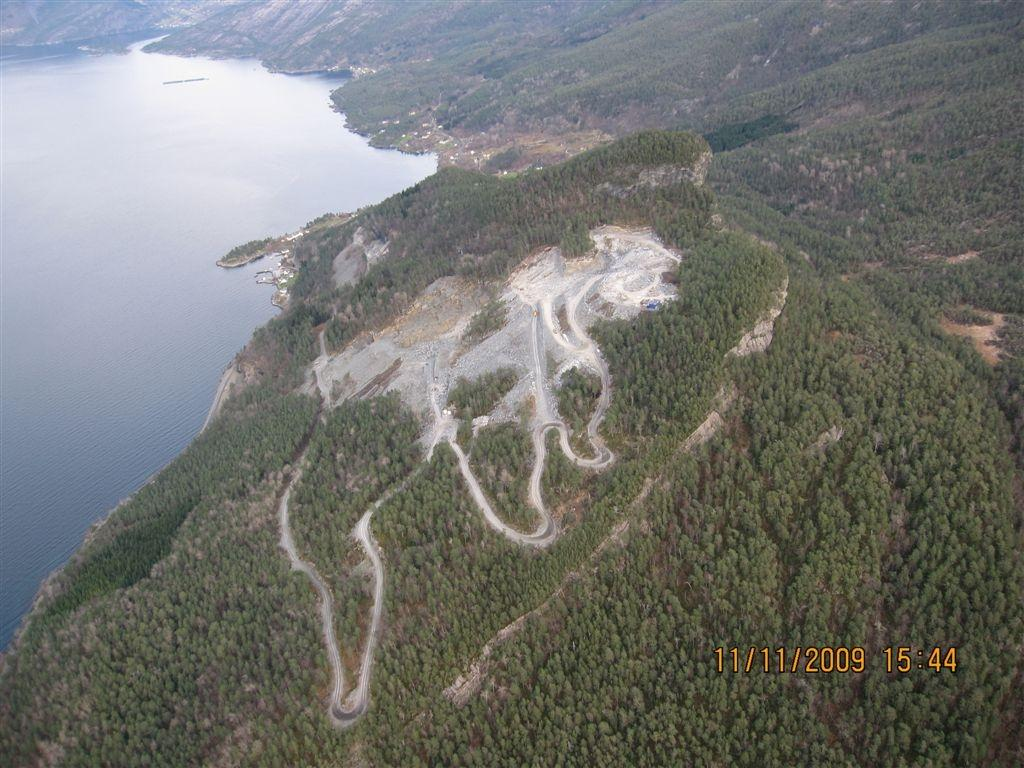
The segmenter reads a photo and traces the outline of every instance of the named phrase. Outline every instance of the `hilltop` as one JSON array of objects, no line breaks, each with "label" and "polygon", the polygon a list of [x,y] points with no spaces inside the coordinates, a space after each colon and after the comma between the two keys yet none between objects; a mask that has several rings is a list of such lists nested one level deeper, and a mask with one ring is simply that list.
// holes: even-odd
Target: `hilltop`
[{"label": "hilltop", "polygon": [[[758,762],[799,761],[812,749],[835,762],[854,752],[889,756],[936,740],[955,763],[995,755],[1010,743],[1003,721],[1020,619],[1020,564],[1006,425],[986,389],[984,368],[960,348],[906,324],[861,282],[825,278],[792,246],[767,245],[716,223],[714,198],[704,184],[709,146],[691,133],[639,133],[550,169],[501,178],[447,168],[406,192],[304,236],[294,248],[299,272],[290,309],[256,334],[221,412],[191,448],[98,529],[37,605],[3,671],[3,751],[18,765],[48,755],[132,765],[144,750],[167,763],[329,763],[346,754],[362,754],[373,763],[458,762],[460,756],[544,763],[569,734],[579,762],[673,763],[681,755],[740,756],[754,734]],[[856,642],[875,657],[898,636],[930,636],[972,660],[955,674],[915,676],[913,697],[875,662],[856,687],[808,676],[811,700],[786,677],[718,675],[711,668],[712,647],[742,637],[771,645]],[[889,739],[883,720],[893,711],[917,729],[909,745]],[[740,717],[755,725],[706,739],[707,730]],[[841,734],[879,733],[866,745]],[[936,540],[929,530],[961,531]],[[916,423],[923,408],[939,417]],[[558,706],[538,708],[538,693]]]},{"label": "hilltop", "polygon": [[[218,412],[191,447],[96,531],[41,598],[0,673],[0,751],[10,764],[481,765],[1016,765],[1024,758],[1022,532],[1024,274],[1021,265],[1021,24],[1018,4],[728,3],[304,4],[260,2],[169,35],[160,50],[260,57],[278,70],[350,69],[357,76],[333,95],[350,122],[380,144],[443,150],[449,164],[416,186],[346,218],[326,217],[291,244],[290,304],[237,357]],[[864,665],[830,672],[759,671],[760,650],[859,649]],[[716,649],[732,650],[752,657],[752,672],[716,668]],[[886,670],[886,650],[904,647],[921,668]]]}]

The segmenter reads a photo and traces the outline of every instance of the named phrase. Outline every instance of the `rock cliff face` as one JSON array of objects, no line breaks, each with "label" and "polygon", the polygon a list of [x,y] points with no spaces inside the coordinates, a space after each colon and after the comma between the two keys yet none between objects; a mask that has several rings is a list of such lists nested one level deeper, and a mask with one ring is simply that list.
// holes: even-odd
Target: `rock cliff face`
[{"label": "rock cliff face", "polygon": [[602,184],[600,188],[618,197],[623,198],[627,197],[640,188],[654,189],[671,186],[686,182],[701,186],[705,183],[712,156],[711,152],[704,152],[693,165],[666,164],[651,168],[637,168],[637,182],[626,186],[609,183]]},{"label": "rock cliff face", "polygon": [[727,354],[731,356],[742,357],[758,352],[764,352],[771,344],[774,337],[774,328],[776,320],[783,310],[788,294],[788,278],[779,289],[772,305],[751,330],[744,335],[733,349]]},{"label": "rock cliff face", "polygon": [[641,169],[638,184],[651,188],[675,185],[685,181],[700,185],[704,183],[712,157],[710,152],[705,152],[693,166],[664,165],[649,169]]},{"label": "rock cliff face", "polygon": [[360,227],[355,232],[351,242],[336,255],[332,264],[333,274],[335,285],[339,287],[355,282],[366,272],[367,268],[376,263],[386,256],[388,249],[388,241],[380,240],[371,240],[364,228]]}]

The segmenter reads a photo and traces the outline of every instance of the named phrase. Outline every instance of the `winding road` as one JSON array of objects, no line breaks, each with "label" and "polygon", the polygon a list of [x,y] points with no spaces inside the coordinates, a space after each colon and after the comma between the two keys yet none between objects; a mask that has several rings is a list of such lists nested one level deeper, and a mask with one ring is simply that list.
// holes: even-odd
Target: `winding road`
[{"label": "winding road", "polygon": [[[435,418],[433,443],[445,438],[456,455],[460,470],[472,497],[490,527],[516,543],[537,547],[547,547],[557,538],[558,528],[542,498],[542,482],[547,450],[545,435],[550,428],[558,430],[560,447],[568,459],[578,466],[595,470],[603,469],[614,461],[614,454],[608,449],[598,431],[610,404],[610,373],[593,340],[586,334],[577,317],[579,304],[602,276],[596,276],[589,280],[574,294],[566,299],[566,310],[571,332],[578,342],[571,341],[562,333],[554,332],[550,297],[534,305],[531,332],[535,402],[539,423],[532,432],[534,459],[529,485],[529,501],[541,520],[534,531],[525,533],[505,523],[494,511],[471,468],[467,456],[455,438],[455,431],[448,423],[451,419],[443,415],[437,401],[437,388],[431,375],[431,400]],[[601,379],[601,394],[587,428],[588,437],[594,450],[594,457],[588,458],[577,455],[569,441],[569,430],[564,422],[556,417],[549,401],[545,360],[545,340],[540,320],[542,316],[548,333],[561,345],[596,369]]]},{"label": "winding road", "polygon": [[[280,545],[289,558],[292,568],[305,574],[319,595],[324,643],[331,669],[332,683],[328,701],[328,710],[334,726],[345,728],[356,722],[369,706],[369,692],[374,652],[379,641],[384,591],[384,568],[379,548],[372,535],[370,525],[373,513],[390,497],[405,486],[415,473],[411,474],[400,484],[380,497],[362,516],[353,530],[352,536],[361,545],[372,567],[374,582],[371,616],[357,685],[345,699],[345,675],[335,631],[333,615],[333,598],[329,589],[312,564],[299,557],[290,526],[289,507],[291,492],[301,478],[302,470],[297,468],[279,502]],[[318,336],[320,355],[312,364],[317,386],[324,405],[330,405],[322,372],[329,358],[324,339],[324,330]],[[295,465],[300,467],[306,456],[305,450]]]},{"label": "winding road", "polygon": [[[457,458],[460,470],[474,501],[491,527],[516,543],[543,549],[557,539],[558,528],[542,498],[542,482],[547,450],[545,436],[549,429],[557,429],[562,452],[579,467],[599,470],[613,463],[614,457],[599,435],[599,429],[610,403],[610,374],[594,343],[580,325],[577,315],[579,304],[597,282],[599,276],[586,282],[574,295],[566,298],[567,318],[574,341],[554,331],[550,298],[532,306],[531,342],[535,399],[539,424],[533,430],[534,462],[529,483],[529,500],[541,520],[534,531],[525,533],[506,524],[495,512],[473,472],[466,454],[456,440],[457,425],[451,415],[444,412],[438,402],[443,389],[436,379],[436,357],[427,369],[430,398],[435,422],[427,459],[419,468],[427,466],[435,445],[443,440],[449,443]],[[362,515],[351,534],[364,551],[373,571],[373,600],[357,684],[345,697],[345,673],[335,633],[331,592],[312,564],[299,557],[290,528],[289,517],[290,494],[303,473],[297,468],[282,496],[279,506],[280,542],[294,569],[305,573],[319,595],[324,642],[331,668],[332,682],[327,708],[332,722],[338,728],[346,728],[357,722],[368,709],[374,656],[380,637],[384,596],[384,568],[380,550],[371,532],[372,515],[393,495],[401,491],[420,470],[416,470],[382,496]],[[592,459],[577,455],[569,442],[569,431],[564,421],[558,419],[550,403],[546,376],[545,327],[554,340],[600,373],[601,393],[596,408],[587,426],[587,434],[594,451]],[[317,389],[325,406],[331,404],[322,372],[329,359],[322,330],[318,337],[319,355],[312,365]],[[296,464],[300,467],[305,458],[304,452]]]},{"label": "winding road", "polygon": [[[281,498],[279,505],[280,545],[285,551],[291,563],[292,569],[303,572],[311,582],[319,595],[324,642],[332,672],[332,687],[328,699],[330,712],[340,711],[344,686],[344,670],[335,634],[333,615],[333,599],[329,589],[320,577],[313,565],[299,557],[290,528],[289,515],[290,493],[303,475],[300,468],[294,474]],[[304,453],[299,462],[305,459]]]},{"label": "winding road", "polygon": [[421,464],[400,483],[387,491],[364,513],[353,530],[353,537],[359,542],[371,564],[374,576],[373,601],[370,620],[360,668],[358,683],[343,703],[332,702],[331,715],[333,722],[340,727],[348,727],[360,718],[368,709],[370,700],[370,685],[374,654],[379,641],[384,597],[384,569],[379,547],[372,535],[370,525],[373,514],[394,495],[404,490],[425,464]]},{"label": "winding road", "polygon": [[[524,533],[506,524],[493,510],[470,467],[466,454],[454,439],[449,438],[449,444],[457,456],[460,470],[474,500],[490,526],[511,540],[524,545],[543,547],[553,542],[557,535],[557,527],[542,503],[538,506],[534,504],[541,517],[541,522],[532,533]],[[543,469],[543,454],[540,462],[535,462],[534,473],[538,475],[538,490],[539,488],[539,476]],[[543,439],[541,443],[541,452],[544,452]],[[533,499],[532,484],[531,486],[531,504]]]},{"label": "winding road", "polygon": [[[582,341],[578,344],[573,344],[561,333],[556,333],[551,322],[550,303],[546,302],[536,306],[532,331],[532,345],[537,411],[543,422],[534,430],[535,446],[538,433],[543,439],[543,433],[552,428],[559,431],[560,446],[567,457],[578,466],[593,469],[601,469],[613,462],[614,456],[599,435],[599,429],[610,404],[610,375],[607,365],[599,353],[596,346],[580,325],[576,315],[581,298],[591,289],[598,278],[594,278],[586,283],[579,293],[566,302],[568,321],[573,334]],[[587,425],[588,438],[594,449],[594,458],[586,458],[578,456],[569,443],[568,430],[564,422],[553,417],[546,385],[546,372],[543,335],[538,320],[540,316],[544,317],[546,328],[559,344],[587,362],[598,372],[601,383],[601,391],[597,405]]]},{"label": "winding road", "polygon": [[331,717],[337,726],[346,727],[352,724],[369,708],[369,690],[374,651],[378,642],[381,618],[383,610],[384,580],[384,570],[379,548],[371,533],[370,524],[373,513],[385,501],[384,496],[362,515],[352,534],[363,548],[371,564],[374,575],[373,603],[371,611],[371,618],[362,659],[358,683],[344,703],[334,699],[331,705]]},{"label": "winding road", "polygon": [[[357,685],[345,697],[345,675],[335,631],[333,612],[334,603],[330,590],[313,565],[299,556],[290,527],[289,510],[290,494],[302,476],[301,469],[296,471],[281,498],[279,505],[280,545],[287,555],[293,570],[301,571],[309,579],[319,596],[324,645],[327,652],[332,674],[332,683],[328,701],[328,710],[332,721],[337,727],[344,728],[353,724],[369,708],[369,693],[374,654],[379,641],[384,597],[384,568],[379,547],[372,535],[370,524],[374,512],[396,493],[404,489],[420,469],[412,472],[400,483],[381,496],[362,516],[353,530],[352,536],[361,545],[372,567],[374,582],[371,615]],[[304,453],[297,465],[306,459]]]},{"label": "winding road", "polygon": [[[384,595],[384,568],[380,549],[371,532],[372,515],[393,495],[402,491],[429,463],[436,443],[446,440],[457,457],[459,468],[473,499],[490,528],[521,545],[544,548],[556,540],[559,528],[543,502],[542,483],[547,451],[546,434],[550,429],[558,430],[560,447],[567,458],[579,467],[600,471],[616,459],[598,433],[611,401],[609,370],[597,347],[580,324],[578,313],[580,304],[602,276],[598,275],[583,283],[573,294],[564,296],[568,331],[555,331],[551,296],[535,302],[523,300],[533,313],[530,331],[537,424],[532,431],[534,459],[529,486],[529,500],[540,518],[534,531],[525,533],[506,524],[493,509],[470,466],[468,458],[456,439],[458,423],[440,404],[447,386],[438,382],[436,354],[426,368],[434,424],[426,459],[400,483],[388,490],[361,516],[351,535],[361,546],[373,570],[373,602],[356,686],[345,696],[345,676],[334,628],[332,595],[313,565],[299,558],[289,526],[289,503],[291,491],[300,480],[305,453],[296,461],[297,468],[280,500],[279,513],[281,532],[280,544],[288,556],[293,569],[304,572],[319,595],[324,642],[331,668],[332,686],[328,701],[329,715],[334,726],[347,729],[368,711],[374,655],[380,638]],[[552,408],[546,370],[546,345],[547,333],[577,360],[597,371],[602,386],[597,405],[587,425],[587,435],[593,449],[593,457],[579,457],[569,442],[569,429]],[[322,330],[318,338],[320,354],[313,364],[316,385],[324,405],[331,406],[323,371],[330,359]],[[685,443],[687,451],[692,440],[704,440],[722,424],[718,412],[713,412]],[[780,303],[764,323],[773,324],[785,301],[785,285]]]}]

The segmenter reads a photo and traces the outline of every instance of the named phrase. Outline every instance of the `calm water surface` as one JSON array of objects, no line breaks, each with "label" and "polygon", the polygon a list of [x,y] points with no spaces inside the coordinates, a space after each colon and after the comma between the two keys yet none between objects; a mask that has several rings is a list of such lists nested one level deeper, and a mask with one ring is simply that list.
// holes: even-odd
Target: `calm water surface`
[{"label": "calm water surface", "polygon": [[[216,61],[143,54],[137,45],[128,55],[89,56],[60,52],[43,58],[5,57],[0,64],[0,510],[0,649],[7,644],[43,578],[67,559],[91,523],[182,450],[202,424],[222,370],[258,325],[273,315],[270,287],[254,284],[255,265],[231,271],[216,268],[214,260],[240,241],[294,230],[323,212],[354,210],[411,185],[435,170],[435,159],[371,149],[328,108],[328,93],[340,80],[270,74],[253,61]],[[207,81],[170,85],[163,81],[208,77]]]}]

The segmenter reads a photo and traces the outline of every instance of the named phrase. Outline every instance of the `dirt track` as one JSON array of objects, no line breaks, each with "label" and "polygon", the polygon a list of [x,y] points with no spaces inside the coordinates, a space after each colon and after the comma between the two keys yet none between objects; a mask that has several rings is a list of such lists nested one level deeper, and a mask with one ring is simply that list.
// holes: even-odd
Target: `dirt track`
[{"label": "dirt track", "polygon": [[[353,395],[395,354],[405,354],[403,380],[394,385],[414,403],[428,400],[433,422],[426,435],[426,467],[438,442],[449,442],[471,496],[490,528],[521,545],[544,548],[556,540],[559,530],[542,498],[542,482],[547,450],[545,437],[550,428],[558,431],[561,450],[576,466],[599,471],[616,460],[598,433],[611,401],[611,381],[608,368],[580,318],[589,298],[613,307],[614,316],[636,314],[641,297],[670,298],[672,292],[660,284],[662,269],[679,259],[648,234],[607,227],[593,232],[603,245],[593,259],[566,264],[555,248],[528,262],[510,281],[505,298],[520,306],[519,325],[512,322],[505,328],[509,349],[524,349],[528,333],[531,359],[519,368],[530,372],[522,381],[523,389],[531,389],[536,410],[531,435],[535,454],[529,485],[529,499],[541,520],[533,532],[525,533],[506,524],[495,512],[473,472],[467,456],[455,440],[458,424],[443,406],[453,371],[447,367],[456,355],[437,340],[397,342],[387,337],[330,356],[322,330],[318,337],[319,355],[311,366],[315,389],[328,409],[332,406],[330,393],[337,383]],[[350,727],[368,710],[374,655],[380,637],[385,586],[384,562],[371,530],[372,514],[420,472],[419,468],[365,511],[352,533],[365,552],[374,574],[373,603],[356,686],[345,696],[345,676],[334,631],[332,595],[312,565],[298,557],[289,527],[288,506],[291,491],[302,472],[296,473],[282,497],[280,508],[281,542],[294,568],[305,573],[320,596],[324,639],[333,675],[328,711],[335,727]],[[586,429],[594,456],[579,457],[569,443],[569,430],[552,405],[551,383],[546,369],[549,336],[566,365],[583,365],[600,374],[601,394]],[[556,329],[553,312],[555,303],[564,304],[567,329]],[[454,350],[463,322],[442,330]],[[494,343],[500,331],[480,355],[494,366]],[[418,371],[426,373],[427,386],[424,390]],[[471,354],[461,350],[463,367]],[[377,367],[368,366],[361,353]],[[522,316],[528,309],[533,319]],[[395,339],[403,332],[399,324]]]},{"label": "dirt track", "polygon": [[328,698],[329,708],[332,714],[341,707],[341,699],[344,688],[344,671],[335,634],[333,615],[333,599],[330,591],[317,572],[314,566],[299,557],[290,528],[289,515],[290,494],[302,475],[301,470],[296,470],[281,499],[279,506],[280,544],[290,560],[292,569],[303,572],[309,579],[319,595],[324,642],[332,672],[332,687]]},{"label": "dirt track", "polygon": [[410,475],[405,481],[378,499],[362,516],[353,530],[353,537],[360,543],[372,567],[374,578],[373,600],[370,622],[361,662],[358,682],[344,702],[332,702],[331,717],[335,725],[344,728],[353,724],[368,710],[370,699],[370,686],[374,654],[380,638],[380,629],[383,610],[384,586],[384,569],[380,551],[371,531],[370,526],[373,514],[395,493],[405,487],[413,475]]},{"label": "dirt track", "polygon": [[206,430],[209,425],[219,414],[231,386],[235,381],[238,375],[233,361],[224,372],[220,380],[208,413],[200,430],[200,434]]},{"label": "dirt track", "polygon": [[[610,402],[610,374],[594,343],[580,325],[577,315],[579,305],[600,278],[596,276],[584,282],[572,295],[564,296],[570,328],[578,342],[569,341],[564,334],[555,331],[552,320],[550,297],[534,305],[531,333],[535,405],[539,422],[532,431],[534,459],[529,486],[529,499],[541,520],[536,530],[527,535],[506,524],[496,515],[472,471],[467,457],[449,430],[443,434],[458,457],[460,470],[476,504],[491,527],[517,543],[540,547],[548,546],[557,538],[557,526],[544,502],[541,488],[547,450],[545,436],[549,429],[558,429],[560,446],[569,460],[581,467],[597,470],[605,468],[614,461],[614,456],[601,439],[599,429]],[[598,404],[588,424],[588,436],[594,449],[594,458],[579,457],[569,444],[569,431],[564,422],[556,417],[550,404],[545,361],[545,339],[539,319],[544,316],[543,328],[559,343],[598,370],[602,386]],[[442,418],[434,398],[435,418]],[[443,431],[435,427],[435,436],[440,436]]]}]

